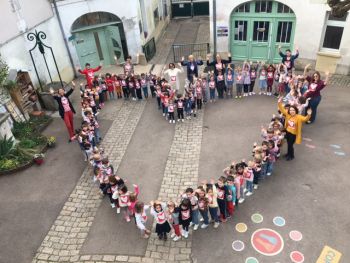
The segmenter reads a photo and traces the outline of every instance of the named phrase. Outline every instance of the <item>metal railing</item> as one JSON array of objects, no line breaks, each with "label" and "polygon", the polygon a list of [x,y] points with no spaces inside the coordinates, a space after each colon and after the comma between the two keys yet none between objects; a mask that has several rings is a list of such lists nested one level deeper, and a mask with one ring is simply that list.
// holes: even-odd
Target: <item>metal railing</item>
[{"label": "metal railing", "polygon": [[192,54],[196,59],[200,58],[204,60],[206,59],[206,55],[211,52],[210,51],[210,44],[208,43],[193,43],[189,44],[172,44],[174,62],[180,62],[182,57],[185,57],[186,60],[188,56]]}]

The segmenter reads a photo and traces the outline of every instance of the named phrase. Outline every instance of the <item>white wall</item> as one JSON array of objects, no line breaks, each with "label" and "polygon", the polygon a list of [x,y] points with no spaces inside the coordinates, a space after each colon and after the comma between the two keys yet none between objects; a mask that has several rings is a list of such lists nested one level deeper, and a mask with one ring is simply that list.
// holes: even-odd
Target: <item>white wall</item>
[{"label": "white wall", "polygon": [[[109,12],[114,14],[122,20],[127,43],[128,51],[132,57],[136,57],[136,53],[142,52],[142,44],[140,36],[138,22],[140,18],[138,14],[138,0],[119,1],[111,0],[103,0],[103,4],[98,0],[80,1],[82,0],[65,0],[57,3],[59,12],[61,17],[65,34],[67,38],[72,35],[71,32],[71,27],[74,21],[81,16],[87,13],[94,12]],[[72,42],[69,42],[69,46],[75,65],[79,65],[79,59],[75,47]],[[123,4],[118,4],[119,2]]]},{"label": "white wall", "polygon": [[[316,60],[317,53],[320,49],[322,33],[323,33],[326,13],[330,8],[322,0],[280,0],[279,2],[287,5],[295,11],[296,19],[296,26],[294,42],[299,48],[300,52],[300,59]],[[247,1],[243,0],[230,1],[224,0],[216,0],[217,26],[228,26],[230,29],[230,17],[234,8]],[[350,63],[350,18],[348,17],[347,27],[345,28],[340,49],[340,53],[342,57],[339,63],[343,69],[337,72],[348,74]],[[217,38],[217,52],[228,52],[230,35],[229,37],[221,37]],[[213,12],[212,14],[213,4],[210,0],[210,31],[211,47],[213,47]]]},{"label": "white wall", "polygon": [[[27,69],[35,86],[37,83],[37,79],[30,56],[29,51],[34,45],[35,41],[31,42],[26,39],[28,32],[25,33],[17,37],[0,47],[0,52],[4,60],[8,64],[10,68],[17,69]],[[73,77],[73,72],[69,61],[68,54],[64,45],[63,39],[62,39],[57,19],[53,17],[30,31],[30,32],[34,32],[35,28],[38,31],[42,31],[46,33],[47,37],[43,42],[49,46],[51,46],[55,55],[62,79],[65,81],[70,81]],[[41,54],[37,50],[32,54],[36,62],[39,75],[41,80],[49,81],[49,77]],[[47,58],[48,63],[52,76],[54,80],[58,80],[58,75],[51,56],[48,53]]]}]

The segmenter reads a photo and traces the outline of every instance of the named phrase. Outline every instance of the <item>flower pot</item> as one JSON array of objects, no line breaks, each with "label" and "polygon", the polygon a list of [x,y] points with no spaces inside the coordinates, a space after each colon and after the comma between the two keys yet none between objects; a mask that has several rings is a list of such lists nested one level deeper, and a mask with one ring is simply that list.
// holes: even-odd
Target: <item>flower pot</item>
[{"label": "flower pot", "polygon": [[44,159],[42,158],[38,158],[34,159],[34,162],[38,165],[42,165],[44,161]]}]

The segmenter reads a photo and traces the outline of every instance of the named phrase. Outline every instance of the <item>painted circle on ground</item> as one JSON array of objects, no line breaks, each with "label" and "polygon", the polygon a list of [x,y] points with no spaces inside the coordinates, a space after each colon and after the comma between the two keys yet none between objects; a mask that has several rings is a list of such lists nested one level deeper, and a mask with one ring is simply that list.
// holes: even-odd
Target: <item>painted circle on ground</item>
[{"label": "painted circle on ground", "polygon": [[257,213],[256,213],[251,216],[251,220],[255,223],[259,223],[263,222],[263,216],[261,214]]},{"label": "painted circle on ground", "polygon": [[284,218],[280,216],[275,217],[273,218],[273,222],[275,225],[280,227],[285,226],[286,222]]},{"label": "painted circle on ground", "polygon": [[293,251],[292,253],[291,251],[290,257],[293,263],[303,263],[304,261],[304,256],[301,252],[297,251]]},{"label": "painted circle on ground", "polygon": [[245,233],[246,232],[248,228],[246,224],[244,223],[238,223],[235,228],[237,232],[241,233]]},{"label": "painted circle on ground", "polygon": [[248,257],[245,261],[245,263],[259,263],[259,261],[254,257]]},{"label": "painted circle on ground", "polygon": [[267,256],[273,256],[278,254],[282,251],[284,246],[284,242],[280,234],[274,230],[265,228],[262,228],[257,230],[252,234],[251,239],[251,243],[254,249],[261,254]]},{"label": "painted circle on ground", "polygon": [[237,251],[238,252],[243,251],[245,247],[244,243],[243,242],[239,240],[235,240],[234,242],[233,240],[232,246],[233,250]]},{"label": "painted circle on ground", "polygon": [[296,230],[294,230],[289,233],[289,237],[294,241],[301,241],[303,237],[301,232]]}]

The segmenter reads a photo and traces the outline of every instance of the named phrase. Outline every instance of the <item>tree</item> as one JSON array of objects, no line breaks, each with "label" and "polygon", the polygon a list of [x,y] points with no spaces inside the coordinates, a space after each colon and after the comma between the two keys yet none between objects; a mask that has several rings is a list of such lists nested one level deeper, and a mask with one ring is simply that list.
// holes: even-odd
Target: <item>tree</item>
[{"label": "tree", "polygon": [[350,9],[350,0],[327,0],[327,4],[331,7],[331,12],[334,17],[338,17],[339,18],[344,16]]},{"label": "tree", "polygon": [[0,56],[0,86],[2,86],[2,83],[3,85],[8,75],[8,70],[9,70],[8,66],[5,62],[5,61],[2,60],[1,55]]}]

